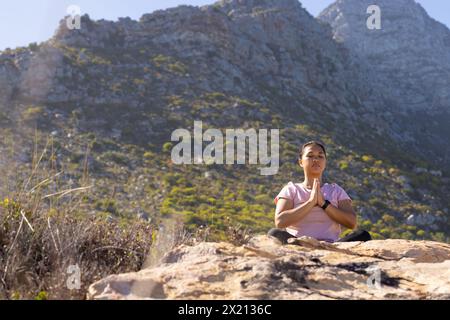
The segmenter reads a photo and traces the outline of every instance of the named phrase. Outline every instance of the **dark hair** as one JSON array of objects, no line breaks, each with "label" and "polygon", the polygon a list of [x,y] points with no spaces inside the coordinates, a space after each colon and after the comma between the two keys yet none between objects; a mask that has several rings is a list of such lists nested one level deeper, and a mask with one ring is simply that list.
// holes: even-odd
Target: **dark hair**
[{"label": "dark hair", "polygon": [[325,155],[325,157],[327,157],[325,148],[323,144],[317,141],[313,140],[314,141],[310,141],[304,144],[303,145],[300,149],[299,152],[299,159],[301,159],[303,154],[304,149],[308,146],[311,145],[316,145],[322,148],[323,151]]}]

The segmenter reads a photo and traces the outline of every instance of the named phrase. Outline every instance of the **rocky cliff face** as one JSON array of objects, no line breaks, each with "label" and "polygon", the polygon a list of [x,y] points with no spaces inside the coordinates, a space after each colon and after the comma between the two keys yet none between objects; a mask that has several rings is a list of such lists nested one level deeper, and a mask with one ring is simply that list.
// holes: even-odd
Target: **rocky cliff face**
[{"label": "rocky cliff face", "polygon": [[282,246],[270,237],[260,236],[251,239],[247,245],[235,246],[229,243],[201,243],[194,246],[183,245],[175,248],[165,255],[160,265],[134,273],[112,275],[91,285],[88,294],[88,299],[344,299],[450,299],[450,245],[428,241],[386,240],[327,244],[307,237],[294,240],[290,245]]},{"label": "rocky cliff face", "polygon": [[[352,52],[364,58],[376,72],[383,76],[389,83],[385,83],[385,95],[395,101],[395,110],[436,112],[449,111],[450,107],[450,48],[450,30],[444,25],[432,19],[420,5],[413,0],[387,1],[373,1],[339,0],[323,11],[318,18],[330,24],[333,29],[333,38],[342,43]],[[376,5],[380,8],[381,30],[370,29],[365,25],[369,15],[366,11],[370,5]]]},{"label": "rocky cliff face", "polygon": [[[363,146],[387,136],[407,149],[412,147],[415,152],[430,142],[439,164],[446,164],[447,149],[439,149],[447,135],[444,116],[428,119],[433,126],[423,124],[420,113],[404,121],[406,105],[423,101],[421,105],[446,101],[446,68],[436,68],[437,62],[445,60],[445,47],[434,48],[445,42],[445,28],[433,22],[420,10],[421,16],[414,15],[407,19],[412,26],[414,19],[425,21],[418,41],[422,41],[419,51],[409,50],[416,40],[410,32],[403,41],[405,52],[393,59],[383,51],[375,51],[375,55],[385,59],[379,61],[363,53],[372,52],[369,45],[363,45],[367,50],[361,53],[353,43],[372,43],[359,25],[366,19],[361,15],[345,23],[350,29],[343,35],[313,18],[296,0],[236,1],[229,0],[202,7],[184,6],[143,15],[139,21],[123,18],[116,22],[91,20],[88,16],[83,16],[81,30],[68,30],[64,19],[51,40],[38,47],[5,53],[0,56],[0,88],[3,104],[40,103],[82,113],[88,109],[93,110],[79,126],[87,128],[101,125],[103,120],[97,117],[96,106],[132,107],[135,113],[144,111],[167,109],[164,98],[172,96],[194,97],[206,92],[219,92],[244,97],[269,105],[274,112],[290,113],[308,122],[324,124],[327,128],[338,120],[340,126],[334,125],[335,137],[348,136]],[[345,4],[353,13],[362,11],[361,4],[338,2],[319,18],[329,22],[333,19],[333,9]],[[395,53],[396,35],[389,34],[389,40],[382,37],[372,46],[386,48]],[[435,25],[440,27],[439,36],[431,48],[423,41],[424,35]],[[158,132],[158,123],[142,121],[137,126],[142,133],[135,135],[136,140],[143,136],[154,137],[148,127],[153,125]],[[339,28],[340,19],[331,23],[334,29]],[[394,11],[398,13],[397,5],[385,4]],[[387,76],[378,70],[388,70],[391,75]],[[375,70],[371,68],[374,62],[381,67]],[[112,124],[121,133],[120,123]],[[394,21],[395,13],[390,19],[387,13],[386,21]],[[426,50],[430,50],[434,55],[429,59]],[[407,75],[409,80],[396,84]],[[402,22],[393,22],[393,29]],[[407,84],[414,80],[415,85],[411,87]],[[400,69],[405,64],[411,69]],[[391,44],[382,46],[383,40]],[[184,110],[175,110],[181,115]]]},{"label": "rocky cliff face", "polygon": [[[348,124],[347,130],[356,130],[350,125],[363,119],[378,133],[390,131],[381,118],[371,107],[363,104],[360,97],[370,91],[344,47],[333,41],[330,27],[320,24],[295,0],[269,1],[221,1],[212,6],[196,7],[184,6],[145,15],[138,21],[123,18],[116,22],[90,20],[88,16],[83,16],[81,30],[68,30],[63,19],[54,37],[36,52],[24,50],[14,54],[3,54],[3,97],[9,101],[28,100],[52,104],[100,105],[107,104],[126,104],[139,108],[160,97],[172,95],[195,95],[207,91],[215,91],[244,96],[265,103],[269,102],[281,112],[300,111],[308,121],[318,121],[313,110],[329,121],[341,121]],[[156,66],[148,58],[158,56],[173,57],[165,62],[172,67],[172,77],[155,78],[148,72]],[[139,83],[122,94],[122,89],[129,80],[135,80]]]},{"label": "rocky cliff face", "polygon": [[[438,155],[436,162],[446,167],[450,159],[450,148],[446,142],[450,136],[446,125],[450,120],[450,39],[450,30],[444,25],[432,19],[420,5],[413,0],[387,1],[382,0],[378,1],[338,0],[323,11],[317,18],[330,24],[333,29],[333,38],[346,46],[357,60],[367,66],[370,76],[368,80],[378,95],[378,106],[381,112],[386,113],[386,120],[398,135],[400,142],[406,142],[418,152],[426,146]],[[381,29],[369,29],[366,24],[369,17],[367,10],[370,5],[377,5],[380,9]]]}]

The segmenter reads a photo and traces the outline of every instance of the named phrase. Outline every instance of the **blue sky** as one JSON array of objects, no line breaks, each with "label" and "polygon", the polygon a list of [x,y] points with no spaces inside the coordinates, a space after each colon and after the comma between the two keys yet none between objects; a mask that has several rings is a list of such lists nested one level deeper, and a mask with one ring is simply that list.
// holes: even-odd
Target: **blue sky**
[{"label": "blue sky", "polygon": [[[25,46],[32,42],[40,42],[49,39],[56,29],[60,20],[66,15],[67,8],[72,4],[77,5],[81,8],[82,13],[88,13],[92,19],[100,19],[115,20],[119,17],[129,17],[137,20],[142,14],[183,4],[187,4],[196,6],[214,3],[216,0],[167,0],[161,1],[147,0],[32,0],[1,0],[0,15],[0,50],[10,47]],[[450,28],[450,0],[415,0],[423,6],[431,17],[445,24]],[[311,14],[315,16],[334,0],[302,0],[302,4]]]}]

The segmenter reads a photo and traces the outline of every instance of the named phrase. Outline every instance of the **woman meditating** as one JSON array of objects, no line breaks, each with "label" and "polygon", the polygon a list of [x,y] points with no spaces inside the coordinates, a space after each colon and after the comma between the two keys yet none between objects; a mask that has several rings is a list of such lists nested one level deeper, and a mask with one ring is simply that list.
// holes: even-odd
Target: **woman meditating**
[{"label": "woman meditating", "polygon": [[299,165],[303,168],[305,178],[302,183],[289,182],[281,191],[275,199],[276,208],[275,221],[276,228],[271,229],[268,234],[280,240],[283,244],[287,244],[287,239],[305,236],[309,236],[318,240],[330,242],[342,241],[366,241],[371,240],[370,234],[363,230],[355,231],[340,240],[341,226],[354,230],[357,225],[357,216],[352,207],[352,201],[344,189],[335,183],[322,183],[322,175],[326,167],[327,158],[325,148],[322,144],[316,141],[309,141],[302,146],[299,157]]}]

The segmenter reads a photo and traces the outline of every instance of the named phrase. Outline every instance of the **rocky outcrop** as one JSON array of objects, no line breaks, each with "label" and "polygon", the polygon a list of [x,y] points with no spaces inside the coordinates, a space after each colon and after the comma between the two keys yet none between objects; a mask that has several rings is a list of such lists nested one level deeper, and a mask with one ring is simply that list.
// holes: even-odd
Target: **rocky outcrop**
[{"label": "rocky outcrop", "polygon": [[246,245],[238,246],[228,243],[211,243],[205,242],[192,246],[181,245],[168,252],[157,266],[134,273],[112,275],[91,285],[87,295],[88,299],[450,299],[450,245],[432,241],[382,240],[330,244],[306,237],[295,239],[288,245],[282,246],[275,239],[265,236],[255,236]]}]

